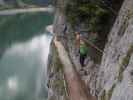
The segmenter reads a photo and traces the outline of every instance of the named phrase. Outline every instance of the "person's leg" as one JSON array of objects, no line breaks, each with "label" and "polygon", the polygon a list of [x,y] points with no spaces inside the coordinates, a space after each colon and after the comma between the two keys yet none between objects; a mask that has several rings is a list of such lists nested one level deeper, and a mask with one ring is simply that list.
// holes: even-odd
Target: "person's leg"
[{"label": "person's leg", "polygon": [[84,55],[83,60],[83,68],[85,65],[85,60],[87,56],[88,55]]},{"label": "person's leg", "polygon": [[84,66],[85,55],[80,55],[80,63],[83,68]]},{"label": "person's leg", "polygon": [[82,55],[80,55],[80,64],[82,67],[83,62],[82,64]]}]

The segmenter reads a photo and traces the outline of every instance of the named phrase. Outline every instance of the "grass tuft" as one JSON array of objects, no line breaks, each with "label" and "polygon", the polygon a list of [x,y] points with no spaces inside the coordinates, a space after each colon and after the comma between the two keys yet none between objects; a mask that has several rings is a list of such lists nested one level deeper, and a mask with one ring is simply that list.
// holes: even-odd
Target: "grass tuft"
[{"label": "grass tuft", "polygon": [[131,45],[127,53],[127,54],[123,59],[121,64],[120,65],[118,79],[118,81],[121,82],[123,78],[123,73],[127,66],[128,66],[130,59],[131,55],[133,52],[133,45]]}]

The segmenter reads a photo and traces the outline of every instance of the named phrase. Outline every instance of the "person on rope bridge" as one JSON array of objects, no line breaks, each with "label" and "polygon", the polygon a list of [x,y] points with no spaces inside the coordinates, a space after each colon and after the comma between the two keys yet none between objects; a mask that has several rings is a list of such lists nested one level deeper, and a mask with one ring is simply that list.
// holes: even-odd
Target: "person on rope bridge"
[{"label": "person on rope bridge", "polygon": [[91,32],[89,36],[89,39],[86,39],[83,34],[78,33],[80,32],[75,32],[76,34],[76,54],[79,54],[80,58],[79,61],[80,59],[80,63],[83,68],[85,65],[85,60],[89,52],[89,48],[92,47],[96,49],[100,52],[102,52],[99,48],[94,45],[95,41],[96,42],[98,35],[96,32]]},{"label": "person on rope bridge", "polygon": [[76,36],[76,56],[80,55],[79,56],[80,59],[79,60],[82,67],[85,66],[84,62],[86,57],[87,57],[88,52],[88,48],[85,41],[84,40],[82,34],[79,33],[81,32],[75,32]]},{"label": "person on rope bridge", "polygon": [[83,68],[85,65],[85,63],[84,63],[88,53],[89,49],[86,43],[82,37],[80,37],[80,47],[79,51],[80,55],[80,63]]},{"label": "person on rope bridge", "polygon": [[76,51],[75,49],[76,53],[76,56],[79,56],[79,53],[80,49],[79,51],[80,45],[80,33],[79,32],[75,32],[76,38]]}]

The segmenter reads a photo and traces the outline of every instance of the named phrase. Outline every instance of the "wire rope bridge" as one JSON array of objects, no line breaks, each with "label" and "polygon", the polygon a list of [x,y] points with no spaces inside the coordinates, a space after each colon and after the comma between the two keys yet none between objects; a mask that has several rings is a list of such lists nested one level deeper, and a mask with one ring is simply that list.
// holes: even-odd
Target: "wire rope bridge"
[{"label": "wire rope bridge", "polygon": [[81,80],[79,75],[75,68],[75,67],[72,63],[69,57],[67,52],[64,47],[62,43],[55,37],[54,40],[55,47],[57,48],[58,53],[60,60],[64,67],[63,67],[65,79],[67,84],[69,96],[69,100],[96,100],[96,98],[91,95],[88,91],[86,87],[84,82]]},{"label": "wire rope bridge", "polygon": [[54,8],[52,7],[33,7],[31,8],[18,8],[14,9],[16,8],[10,9],[0,10],[0,16],[11,15],[19,14],[23,13],[27,13],[38,12],[51,12],[51,14],[54,10]]}]

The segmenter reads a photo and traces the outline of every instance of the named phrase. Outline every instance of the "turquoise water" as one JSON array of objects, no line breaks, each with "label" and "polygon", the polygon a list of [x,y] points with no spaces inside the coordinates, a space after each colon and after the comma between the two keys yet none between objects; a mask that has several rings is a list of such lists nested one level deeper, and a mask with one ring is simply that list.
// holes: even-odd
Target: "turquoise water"
[{"label": "turquoise water", "polygon": [[49,45],[52,37],[45,29],[48,25],[52,24],[53,20],[53,16],[51,14],[45,13],[33,13],[29,14],[25,14],[10,16],[1,16],[0,19],[0,100],[46,100],[47,95],[46,84],[46,74],[47,66],[46,68],[47,63],[47,59],[49,51]]},{"label": "turquoise water", "polygon": [[52,24],[52,20],[53,18],[51,14],[45,13],[32,13],[28,14],[20,14],[13,16],[0,16],[0,45],[5,45],[5,43],[9,45],[10,44],[15,41],[24,41],[31,38],[36,35],[42,34],[45,30],[45,27],[50,24]]}]

